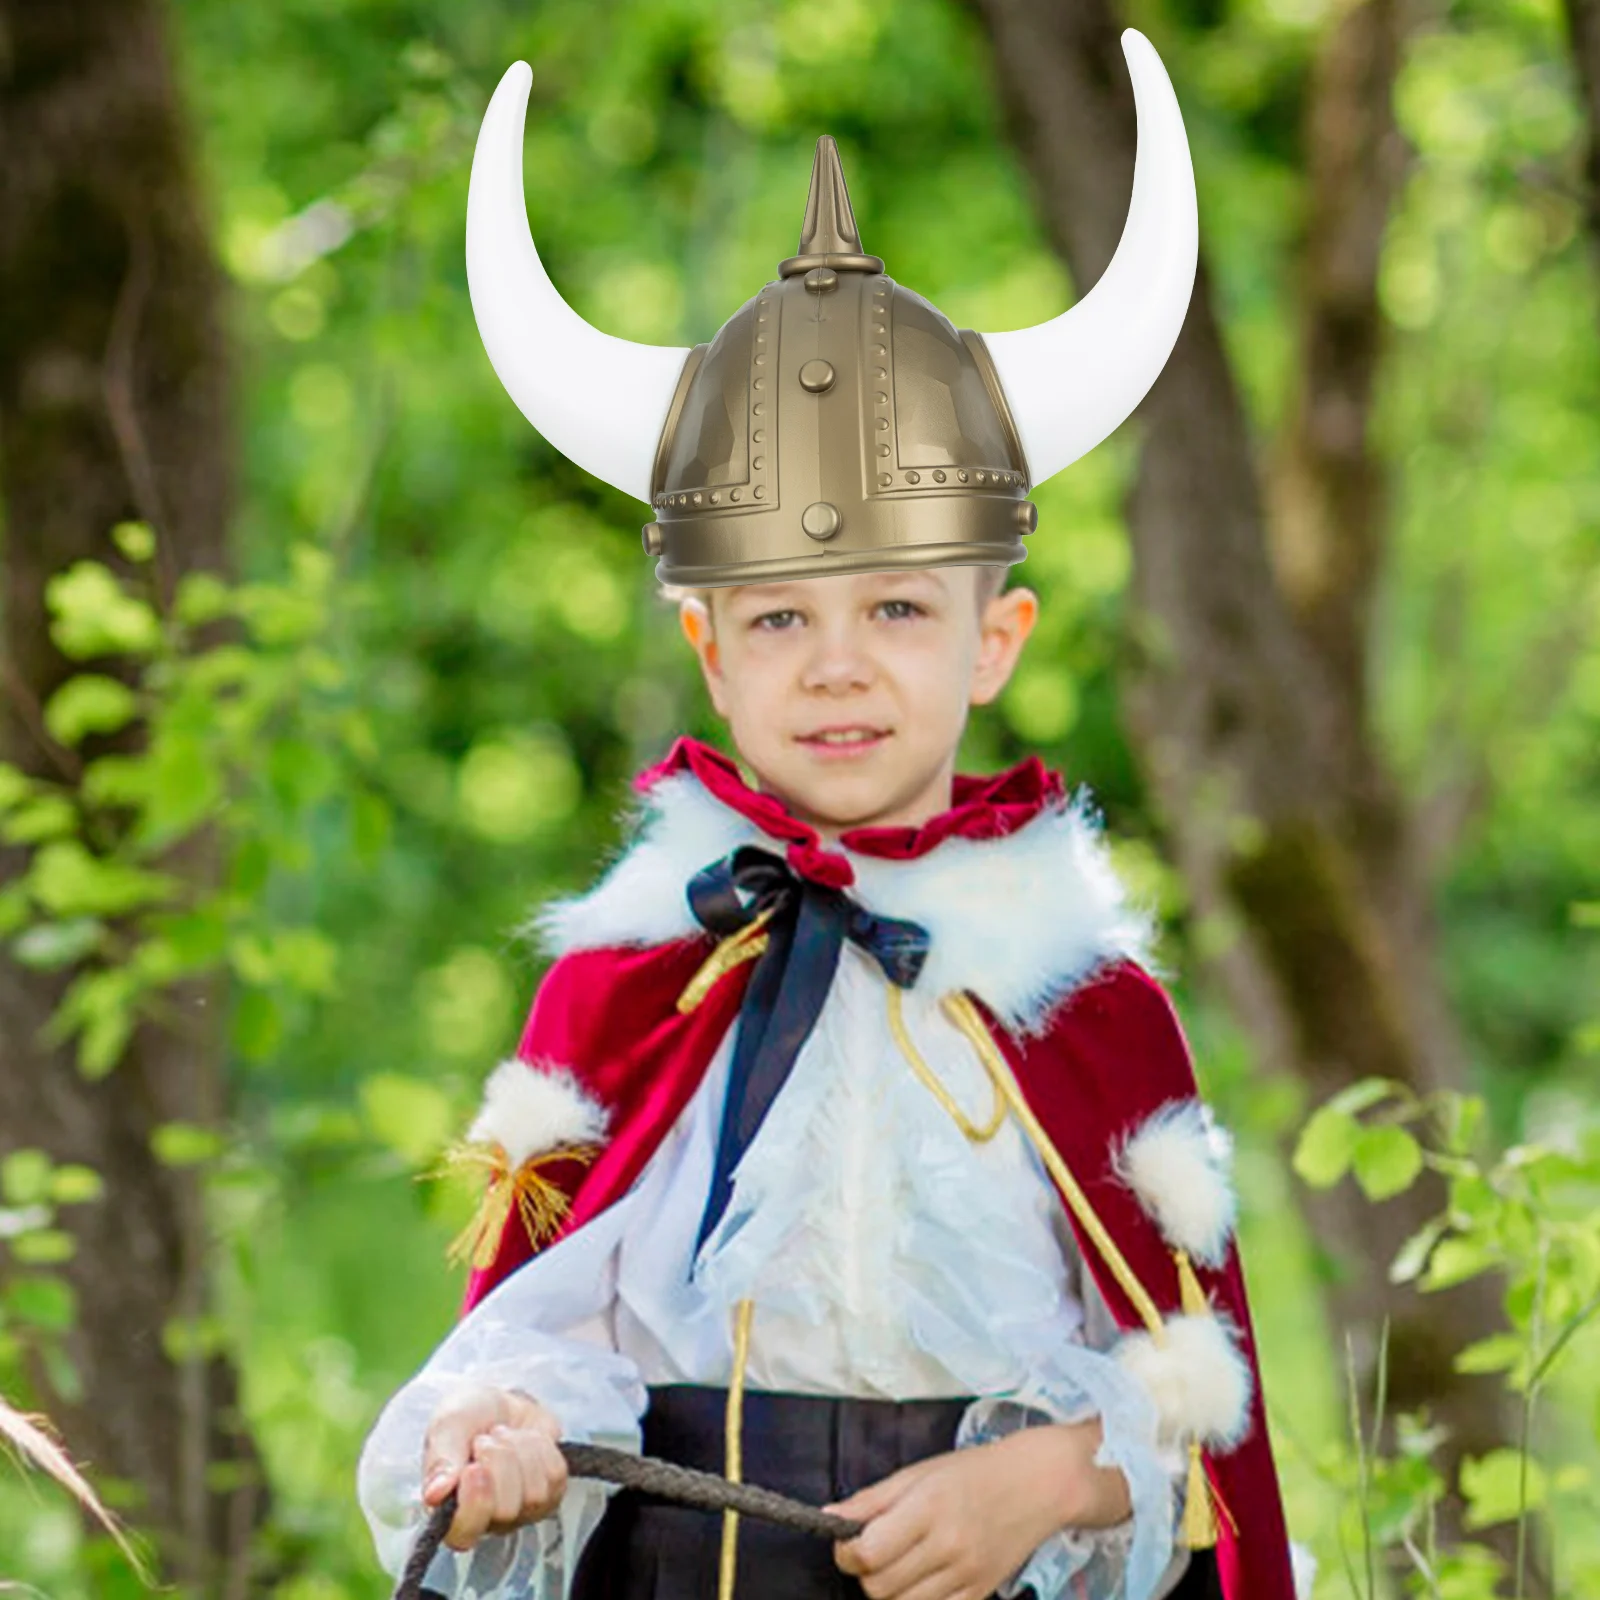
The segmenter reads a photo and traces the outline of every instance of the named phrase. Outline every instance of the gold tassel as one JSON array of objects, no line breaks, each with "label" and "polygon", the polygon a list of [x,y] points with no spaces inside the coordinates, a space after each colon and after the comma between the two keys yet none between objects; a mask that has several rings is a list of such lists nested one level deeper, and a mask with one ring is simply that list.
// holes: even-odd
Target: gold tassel
[{"label": "gold tassel", "polygon": [[[737,1303],[734,1336],[733,1369],[728,1395],[725,1419],[725,1477],[732,1483],[742,1482],[742,1404],[754,1300],[745,1297]],[[725,1511],[719,1565],[718,1600],[732,1600],[735,1581],[739,1516],[735,1511]]]},{"label": "gold tassel", "polygon": [[1173,1252],[1179,1279],[1181,1307],[1184,1313],[1191,1315],[1209,1314],[1211,1309],[1209,1300],[1199,1282],[1188,1254],[1185,1250],[1178,1249]]},{"label": "gold tassel", "polygon": [[764,929],[775,910],[769,909],[761,912],[744,928],[720,941],[683,990],[676,1003],[677,1012],[687,1015],[695,1010],[724,975],[746,961],[758,958],[768,948],[769,938]]},{"label": "gold tassel", "polygon": [[[1188,1447],[1189,1459],[1186,1499],[1181,1536],[1189,1549],[1201,1549],[1213,1547],[1218,1541],[1217,1509],[1221,1511],[1237,1534],[1237,1525],[1204,1470],[1199,1440],[1191,1440]],[[1187,1315],[1211,1315],[1212,1308],[1186,1250],[1176,1249],[1173,1253],[1179,1280],[1181,1310]]]},{"label": "gold tassel", "polygon": [[1185,1506],[1181,1530],[1181,1540],[1191,1550],[1212,1548],[1218,1542],[1218,1527],[1211,1496],[1211,1486],[1204,1469],[1201,1448],[1197,1440],[1191,1440],[1188,1447],[1189,1459]]},{"label": "gold tassel", "polygon": [[487,1185],[474,1216],[449,1245],[446,1258],[455,1264],[468,1259],[474,1269],[485,1270],[493,1264],[513,1208],[520,1218],[535,1252],[558,1231],[571,1202],[563,1189],[542,1174],[540,1167],[570,1158],[586,1163],[592,1160],[599,1147],[593,1144],[563,1145],[530,1158],[513,1172],[506,1151],[499,1143],[460,1143],[448,1149],[432,1177],[469,1170],[487,1175]]}]

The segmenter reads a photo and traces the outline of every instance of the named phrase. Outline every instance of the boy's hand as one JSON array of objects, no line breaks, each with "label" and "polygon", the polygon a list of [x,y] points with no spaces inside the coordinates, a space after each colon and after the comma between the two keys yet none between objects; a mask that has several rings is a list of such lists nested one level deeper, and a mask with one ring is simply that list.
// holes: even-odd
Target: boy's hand
[{"label": "boy's hand", "polygon": [[1083,1423],[1028,1428],[988,1445],[968,1447],[920,1461],[825,1509],[869,1524],[856,1539],[835,1544],[836,1565],[858,1577],[871,1600],[983,1600],[1022,1567],[1039,1545],[1060,1528],[1109,1526],[1131,1515],[1126,1480],[1118,1469],[1096,1467],[1092,1461],[1101,1439],[1101,1423],[1097,1417]]},{"label": "boy's hand", "polygon": [[487,1532],[504,1533],[551,1514],[560,1503],[567,1485],[567,1465],[557,1446],[561,1433],[559,1420],[530,1397],[510,1391],[479,1387],[464,1392],[440,1407],[429,1425],[424,1448],[424,1505],[435,1507],[455,1488],[458,1493],[458,1507],[445,1541],[451,1548],[466,1551]]}]

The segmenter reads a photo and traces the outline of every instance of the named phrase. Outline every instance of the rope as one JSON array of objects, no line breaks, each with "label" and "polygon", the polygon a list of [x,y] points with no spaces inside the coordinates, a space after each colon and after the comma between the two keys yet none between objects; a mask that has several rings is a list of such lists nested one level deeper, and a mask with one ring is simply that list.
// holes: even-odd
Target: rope
[{"label": "rope", "polygon": [[[718,1475],[603,1446],[563,1443],[559,1446],[573,1476],[595,1479],[711,1512],[731,1511],[823,1538],[846,1541],[862,1533],[866,1524],[829,1514],[783,1495],[749,1484],[735,1484]],[[431,1513],[412,1550],[393,1600],[424,1600],[423,1580],[446,1535],[458,1505],[454,1490]]]}]

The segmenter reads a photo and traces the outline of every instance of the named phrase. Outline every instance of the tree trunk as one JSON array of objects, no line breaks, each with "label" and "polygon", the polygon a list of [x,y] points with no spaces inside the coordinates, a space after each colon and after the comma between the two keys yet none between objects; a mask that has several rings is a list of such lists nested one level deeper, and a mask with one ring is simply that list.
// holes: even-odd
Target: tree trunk
[{"label": "tree trunk", "polygon": [[[107,534],[120,519],[143,518],[158,532],[157,580],[168,597],[182,570],[221,567],[232,488],[232,448],[219,274],[209,252],[183,120],[155,0],[0,0],[0,477],[5,509],[0,757],[53,780],[74,776],[76,760],[49,740],[40,707],[73,669],[49,640],[43,588],[51,574],[84,557],[120,564]],[[102,1083],[85,1080],[66,1051],[46,1049],[38,1037],[67,980],[0,960],[0,1152],[28,1145],[99,1170],[107,1199],[66,1213],[78,1250],[67,1272],[79,1305],[68,1346],[83,1396],[43,1395],[79,1459],[130,1482],[143,1502],[134,1519],[159,1535],[173,1575],[207,1595],[243,1595],[247,1540],[262,1503],[253,1450],[237,1418],[237,1376],[222,1357],[173,1358],[163,1331],[205,1312],[207,1233],[195,1174],[159,1165],[150,1149],[151,1130],[168,1121],[215,1122],[221,1110],[222,1040],[215,994],[195,988],[174,997],[190,1025],[181,1034],[147,1025],[137,1030],[122,1065]],[[213,851],[201,839],[166,866],[206,874]],[[15,850],[0,859],[6,873],[21,866]]]},{"label": "tree trunk", "polygon": [[1564,0],[1564,8],[1587,126],[1586,179],[1586,216],[1592,245],[1600,258],[1600,0]]},{"label": "tree trunk", "polygon": [[[1366,682],[1370,603],[1387,536],[1382,475],[1367,432],[1381,340],[1375,280],[1386,215],[1402,169],[1389,96],[1401,47],[1395,0],[1367,0],[1343,10],[1323,41],[1308,106],[1308,224],[1299,287],[1299,370],[1289,422],[1264,494],[1202,259],[1187,322],[1167,367],[1142,406],[1143,444],[1127,510],[1133,545],[1133,616],[1122,683],[1129,730],[1228,996],[1267,1069],[1294,1074],[1315,1102],[1366,1074],[1396,1078],[1420,1092],[1466,1084],[1465,1060],[1437,970],[1429,888],[1413,823],[1377,745]],[[1136,140],[1131,92],[1109,0],[972,0],[988,27],[1015,140],[1036,187],[1044,218],[1081,291],[1094,283],[1112,256],[1127,212]],[[1389,1283],[1386,1268],[1402,1241],[1441,1205],[1439,1184],[1430,1180],[1374,1206],[1349,1181],[1326,1193],[1299,1192],[1316,1237],[1336,1264],[1325,1289],[1329,1325],[1357,1339],[1358,1375],[1370,1397],[1380,1324],[1389,1319],[1389,1411],[1424,1408],[1452,1430],[1444,1465],[1516,1440],[1516,1418],[1495,1381],[1452,1373],[1451,1352],[1504,1326],[1497,1284],[1483,1279],[1428,1297]],[[1515,1539],[1493,1529],[1482,1536],[1510,1557]],[[1459,1534],[1460,1505],[1450,1504],[1443,1531]],[[1534,1571],[1527,1593],[1548,1588]]]}]

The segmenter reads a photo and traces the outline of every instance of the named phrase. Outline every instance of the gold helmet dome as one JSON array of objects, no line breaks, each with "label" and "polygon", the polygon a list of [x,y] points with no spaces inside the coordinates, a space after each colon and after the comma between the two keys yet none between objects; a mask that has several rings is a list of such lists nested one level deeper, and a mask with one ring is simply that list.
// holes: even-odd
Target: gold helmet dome
[{"label": "gold helmet dome", "polygon": [[798,253],[705,344],[688,351],[632,344],[594,331],[559,299],[534,250],[521,194],[522,123],[530,74],[520,62],[507,73],[486,115],[475,156],[468,211],[468,269],[475,314],[495,368],[528,418],[574,461],[652,505],[643,540],[663,582],[701,587],[890,568],[1019,562],[1036,520],[1028,489],[1095,445],[1131,411],[1165,363],[1187,308],[1198,250],[1193,178],[1177,103],[1153,47],[1131,29],[1124,35],[1141,125],[1133,198],[1119,251],[1091,294],[1040,328],[987,336],[956,328],[930,303],[885,275],[882,260],[863,251],[833,139],[819,140]]}]

